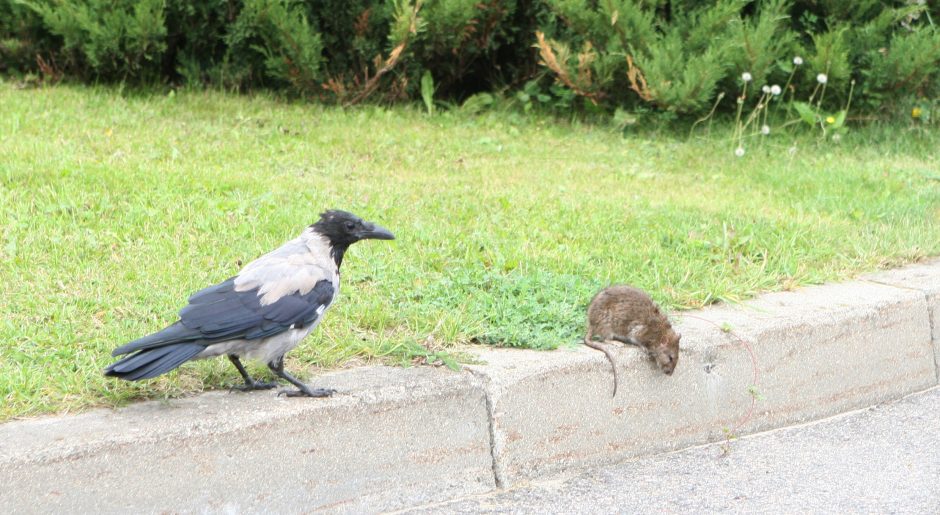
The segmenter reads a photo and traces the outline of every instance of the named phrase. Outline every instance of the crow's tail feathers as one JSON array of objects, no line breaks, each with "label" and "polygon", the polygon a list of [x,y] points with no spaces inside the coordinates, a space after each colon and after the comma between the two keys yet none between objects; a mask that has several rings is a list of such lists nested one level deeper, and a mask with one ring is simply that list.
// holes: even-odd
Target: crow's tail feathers
[{"label": "crow's tail feathers", "polygon": [[160,348],[171,344],[184,343],[190,343],[202,339],[202,335],[197,331],[187,328],[179,321],[162,330],[130,342],[117,348],[112,352],[112,356],[118,356],[124,354],[129,354],[135,351]]},{"label": "crow's tail feathers", "polygon": [[158,347],[148,348],[127,356],[107,367],[103,373],[107,376],[111,376],[126,380],[133,381],[152,378],[170,371],[195,357],[206,349],[205,345],[194,343],[176,343]]}]

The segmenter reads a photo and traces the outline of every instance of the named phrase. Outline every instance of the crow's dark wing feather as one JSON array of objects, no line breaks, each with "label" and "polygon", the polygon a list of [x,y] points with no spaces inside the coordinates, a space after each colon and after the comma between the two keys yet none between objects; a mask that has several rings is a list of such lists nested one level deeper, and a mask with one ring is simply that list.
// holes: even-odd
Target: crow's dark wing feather
[{"label": "crow's dark wing feather", "polygon": [[206,346],[216,342],[234,339],[257,339],[275,335],[294,327],[303,327],[315,322],[334,298],[335,291],[331,281],[319,280],[312,289],[303,295],[297,292],[282,297],[273,303],[262,305],[258,288],[242,291],[235,291],[235,277],[221,283],[201,290],[190,297],[190,303],[179,312],[179,321],[163,330],[131,342],[114,350],[115,356],[140,350],[187,342],[200,344]]},{"label": "crow's dark wing feather", "polygon": [[126,357],[108,366],[105,370],[105,375],[113,376],[133,381],[155,377],[174,369],[205,350],[205,346],[197,343],[175,343],[154,348],[146,349]]}]

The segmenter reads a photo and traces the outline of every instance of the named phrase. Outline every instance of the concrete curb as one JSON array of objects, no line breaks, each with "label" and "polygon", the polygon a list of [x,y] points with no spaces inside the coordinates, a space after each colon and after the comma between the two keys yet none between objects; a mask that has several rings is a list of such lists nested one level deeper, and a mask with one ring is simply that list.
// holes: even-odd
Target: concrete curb
[{"label": "concrete curb", "polygon": [[937,373],[937,380],[940,384],[940,272],[940,260],[935,260],[929,263],[913,265],[907,267],[863,276],[863,280],[911,290],[923,294],[928,307],[928,312],[934,351],[935,369]]},{"label": "concrete curb", "polygon": [[579,346],[551,352],[473,348],[480,361],[459,374],[442,369],[373,367],[329,373],[313,383],[336,388],[342,393],[325,400],[277,399],[272,392],[237,394],[218,392],[167,402],[147,402],[121,409],[12,422],[0,426],[0,512],[294,512],[319,510],[352,512],[390,510],[509,486],[568,469],[599,465],[819,418],[900,397],[938,384],[940,341],[940,261],[862,277],[857,281],[765,295],[739,306],[720,306],[677,316],[684,346],[676,374],[667,378],[635,347],[615,350],[621,380],[619,395],[612,400],[610,367],[601,353]]},{"label": "concrete curb", "polygon": [[484,492],[494,488],[487,417],[482,387],[471,376],[421,368],[374,367],[346,371],[319,378],[344,393],[331,399],[306,402],[277,397],[271,392],[240,393],[216,392],[168,402],[147,402],[119,410],[100,410],[76,416],[46,418],[3,424],[0,432],[0,513],[203,513],[287,513],[326,510],[361,512],[431,502],[470,492]]}]

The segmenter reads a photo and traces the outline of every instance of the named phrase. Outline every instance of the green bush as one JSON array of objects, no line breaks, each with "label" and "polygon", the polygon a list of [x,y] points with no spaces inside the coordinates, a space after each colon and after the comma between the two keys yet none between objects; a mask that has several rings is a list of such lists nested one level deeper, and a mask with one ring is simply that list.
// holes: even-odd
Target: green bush
[{"label": "green bush", "polygon": [[237,55],[237,70],[226,66],[228,47],[226,36],[230,26],[237,20],[241,7],[241,2],[234,0],[204,0],[197,2],[182,0],[166,0],[165,21],[167,28],[167,49],[163,59],[164,66],[163,71],[164,79],[179,82],[187,86],[198,87],[208,84],[217,84],[229,87],[238,87],[250,83],[245,76],[250,75],[251,64],[258,65],[246,55]]},{"label": "green bush", "polygon": [[[800,54],[806,63],[796,81],[811,90],[818,74],[826,74],[830,84],[829,104],[845,102],[851,80],[860,83],[855,92],[867,108],[877,108],[880,101],[936,91],[940,61],[940,32],[929,21],[925,7],[914,2],[838,1],[815,2],[719,0],[713,2],[614,0],[548,0],[555,18],[542,29],[554,36],[540,41],[542,64],[562,83],[591,100],[608,99],[618,105],[649,105],[678,113],[701,114],[713,103],[719,90],[737,92],[740,74],[750,72],[755,84],[784,83],[792,70],[792,58]],[[733,105],[734,95],[727,95],[726,104]]]},{"label": "green bush", "polygon": [[50,43],[48,36],[42,28],[42,22],[34,11],[25,5],[0,0],[0,73],[18,70],[28,71],[37,65],[36,56],[44,53],[48,56],[48,51],[44,46]]},{"label": "green bush", "polygon": [[[748,71],[756,86],[782,83],[807,94],[817,87],[816,76],[825,73],[829,82],[820,108],[832,110],[852,101],[853,108],[886,113],[940,96],[940,33],[933,21],[940,18],[940,4],[924,5],[915,0],[878,1],[870,0],[391,0],[207,0],[201,3],[178,0],[0,0],[0,71],[84,80],[219,86],[241,90],[256,88],[282,89],[307,97],[341,101],[421,99],[421,81],[433,83],[436,100],[460,101],[476,93],[512,88],[525,109],[538,108],[562,112],[580,107],[608,112],[657,111],[696,118],[716,107],[732,112],[741,90],[741,74]],[[793,57],[801,55],[804,65],[794,69]],[[760,95],[751,95],[744,101],[757,102]]]},{"label": "green bush", "polygon": [[238,84],[248,81],[262,83],[268,78],[276,85],[286,85],[300,91],[315,91],[322,80],[323,47],[319,33],[309,20],[301,2],[286,0],[246,0],[238,16],[230,27],[226,39],[228,47],[227,60],[237,72],[232,74]]},{"label": "green bush", "polygon": [[53,36],[60,49],[60,62],[70,72],[83,77],[105,76],[122,79],[132,77],[155,79],[160,75],[160,61],[166,48],[166,32],[163,0],[103,0],[75,1],[64,0],[55,2],[21,1],[22,5],[29,7],[42,20],[43,28]]},{"label": "green bush", "polygon": [[[424,5],[422,15],[426,21],[426,29],[416,45],[414,66],[424,68],[432,74],[440,91],[446,95],[462,97],[483,89],[490,89],[495,83],[512,80],[518,56],[512,56],[507,60],[500,63],[501,51],[532,45],[529,40],[534,24],[524,38],[519,38],[511,19],[520,7],[518,2],[511,0],[432,0]],[[501,75],[501,65],[507,65],[506,75]]]},{"label": "green bush", "polygon": [[[865,18],[848,9],[849,15],[838,21],[832,32],[840,31],[843,45],[832,52],[832,64],[840,67],[829,74],[844,83],[853,79],[859,82],[856,91],[863,107],[869,111],[894,109],[898,103],[917,96],[937,96],[940,76],[940,30],[926,22],[926,15],[920,5],[904,5],[893,8],[883,8],[880,2],[871,2],[872,7],[863,11],[871,14]],[[825,60],[820,56],[816,58],[817,66],[822,67]]]}]

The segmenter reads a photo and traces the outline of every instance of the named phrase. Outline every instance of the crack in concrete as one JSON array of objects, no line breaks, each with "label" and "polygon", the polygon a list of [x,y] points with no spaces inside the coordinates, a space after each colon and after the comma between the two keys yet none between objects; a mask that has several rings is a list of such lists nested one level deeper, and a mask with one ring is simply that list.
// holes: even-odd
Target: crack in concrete
[{"label": "crack in concrete", "polygon": [[934,341],[936,322],[931,308],[930,297],[930,293],[920,288],[902,285],[892,282],[886,282],[885,280],[869,279],[863,279],[863,281],[875,284],[913,291],[921,293],[924,297],[927,315],[929,335],[933,352],[934,362],[935,382],[940,386],[940,342]]},{"label": "crack in concrete", "polygon": [[501,461],[500,452],[498,448],[495,424],[495,414],[490,389],[490,379],[484,374],[478,372],[464,366],[464,370],[480,380],[484,396],[488,419],[489,439],[491,458],[491,465],[494,478],[494,482],[497,488],[501,489],[505,488],[505,481]]},{"label": "crack in concrete", "polygon": [[940,384],[940,342],[934,341],[934,335],[938,333],[935,331],[936,323],[933,312],[930,308],[930,299],[928,293],[924,292],[925,300],[927,304],[928,318],[931,340],[933,345],[934,353],[935,375],[937,380],[937,384]]}]

